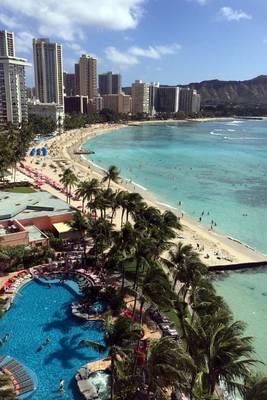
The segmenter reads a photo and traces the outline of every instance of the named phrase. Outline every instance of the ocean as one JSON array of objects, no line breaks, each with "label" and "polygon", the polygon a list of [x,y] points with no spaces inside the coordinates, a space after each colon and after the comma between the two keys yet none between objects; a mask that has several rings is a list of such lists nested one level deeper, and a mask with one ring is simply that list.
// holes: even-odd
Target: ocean
[{"label": "ocean", "polygon": [[[209,227],[212,220],[216,222],[217,230],[241,241],[267,255],[267,121],[245,120],[219,120],[221,121],[153,124],[125,128],[92,138],[82,147],[95,151],[94,155],[88,156],[92,162],[103,168],[115,164],[121,171],[121,176],[132,181],[153,193],[159,202],[168,204],[178,210],[182,210],[198,221],[203,211],[202,223]],[[267,323],[263,304],[266,300],[263,285],[267,286],[267,272],[253,273],[234,273],[217,284],[219,293],[224,297],[231,307],[236,318],[245,320],[248,324],[248,332],[257,338],[255,342],[257,352],[267,362],[267,346],[259,332],[267,329]],[[259,325],[255,326],[255,316],[254,311],[257,315]],[[247,289],[248,285],[255,289]]]}]

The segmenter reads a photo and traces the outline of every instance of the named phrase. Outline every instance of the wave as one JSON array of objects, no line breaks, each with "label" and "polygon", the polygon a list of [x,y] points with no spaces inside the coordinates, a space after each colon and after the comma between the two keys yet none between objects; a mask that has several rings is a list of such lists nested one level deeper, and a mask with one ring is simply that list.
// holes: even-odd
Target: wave
[{"label": "wave", "polygon": [[211,130],[210,135],[219,136],[223,136],[223,134],[221,133],[217,133],[213,131],[212,132]]},{"label": "wave", "polygon": [[167,207],[171,209],[173,209],[177,211],[178,211],[178,209],[166,203],[158,202],[156,203],[165,207]]},{"label": "wave", "polygon": [[228,132],[235,132],[237,130],[233,129],[227,129]]},{"label": "wave", "polygon": [[231,140],[260,140],[263,138],[255,137],[234,137],[224,136],[224,139]]},{"label": "wave", "polygon": [[236,120],[226,123],[226,125],[233,125],[242,124],[245,122],[240,120],[239,120]]},{"label": "wave", "polygon": [[145,191],[149,190],[145,187],[133,181],[131,181],[131,185],[132,184],[140,188]]},{"label": "wave", "polygon": [[89,160],[85,155],[81,155],[82,160],[83,159],[98,169],[99,169],[106,172],[106,169],[105,169],[92,161],[93,160]]}]

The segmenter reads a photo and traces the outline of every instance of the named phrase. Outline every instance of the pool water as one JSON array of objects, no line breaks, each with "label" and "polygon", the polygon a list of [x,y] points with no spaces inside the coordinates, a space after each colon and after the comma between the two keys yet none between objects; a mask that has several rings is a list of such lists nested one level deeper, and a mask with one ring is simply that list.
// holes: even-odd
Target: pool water
[{"label": "pool water", "polygon": [[[13,305],[0,321],[0,337],[9,332],[10,338],[4,346],[0,348],[0,355],[10,355],[35,372],[38,378],[38,387],[32,398],[34,400],[81,400],[74,377],[78,369],[86,363],[99,359],[99,353],[89,348],[80,347],[79,343],[83,338],[104,343],[104,337],[103,324],[99,321],[81,321],[71,316],[70,305],[73,301],[79,300],[79,296],[68,286],[53,285],[49,288],[35,282],[31,282],[19,291]],[[63,394],[58,391],[60,378],[65,380],[65,390]],[[48,337],[52,341],[39,352],[38,348]],[[101,354],[101,358],[107,355]]]},{"label": "pool water", "polygon": [[109,398],[110,394],[110,374],[104,371],[99,371],[90,375],[89,380],[96,388],[98,392],[98,394],[101,400],[106,400]]},{"label": "pool water", "polygon": [[97,301],[90,305],[89,310],[91,312],[94,314],[101,314],[107,311],[108,307],[107,303],[105,301],[101,300],[102,301]]}]

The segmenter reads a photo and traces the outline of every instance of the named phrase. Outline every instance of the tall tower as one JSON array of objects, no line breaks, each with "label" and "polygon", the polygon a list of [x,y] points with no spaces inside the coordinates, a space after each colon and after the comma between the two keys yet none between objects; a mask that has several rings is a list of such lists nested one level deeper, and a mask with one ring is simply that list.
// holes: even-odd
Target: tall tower
[{"label": "tall tower", "polygon": [[35,79],[36,97],[43,103],[51,103],[53,102],[64,106],[63,73],[63,68],[62,45],[57,43],[50,43],[49,39],[33,39],[33,55],[35,75]]},{"label": "tall tower", "polygon": [[88,96],[88,99],[92,99],[97,96],[97,60],[89,55],[88,55],[83,54],[80,58],[79,63],[79,94],[84,96]]},{"label": "tall tower", "polygon": [[27,96],[25,81],[25,66],[30,66],[25,59],[19,57],[15,57],[15,50],[14,35],[12,32],[0,31],[0,125],[4,125],[10,123],[17,125],[24,121],[27,121],[28,117]]},{"label": "tall tower", "polygon": [[142,80],[136,80],[132,85],[132,112],[133,114],[142,113],[149,113],[149,105],[150,101],[149,96],[149,89],[150,85],[141,81]]},{"label": "tall tower", "polygon": [[0,56],[15,57],[15,51],[14,36],[14,32],[0,31]]},{"label": "tall tower", "polygon": [[121,92],[121,75],[119,74],[112,74],[112,72],[108,72],[99,75],[99,91],[100,95],[115,94],[120,94]]}]

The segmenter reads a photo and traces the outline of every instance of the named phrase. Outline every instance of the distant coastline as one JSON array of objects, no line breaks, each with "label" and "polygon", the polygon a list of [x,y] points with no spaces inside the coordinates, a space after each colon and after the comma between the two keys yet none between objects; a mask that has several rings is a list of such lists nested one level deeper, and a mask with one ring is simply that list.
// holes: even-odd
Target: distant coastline
[{"label": "distant coastline", "polygon": [[[182,219],[183,231],[179,232],[177,239],[178,241],[180,236],[186,243],[191,243],[194,248],[197,248],[197,243],[202,243],[205,247],[205,254],[209,253],[209,259],[203,258],[203,261],[208,265],[217,265],[229,263],[242,263],[267,260],[267,256],[255,250],[248,247],[244,244],[229,238],[226,235],[216,231],[211,231],[204,225],[196,221],[185,213]],[[104,169],[83,156],[73,154],[78,150],[83,147],[88,140],[115,130],[130,127],[128,124],[116,124],[112,125],[104,124],[98,124],[87,128],[68,131],[48,142],[46,142],[50,149],[52,149],[58,158],[66,160],[67,163],[71,163],[73,169],[78,173],[78,177],[82,176],[91,178],[94,177],[101,180],[103,176]],[[154,194],[137,182],[133,182],[123,179],[119,185],[115,184],[112,185],[113,189],[126,190],[132,192],[139,192],[148,204],[160,209],[161,211],[170,210],[181,216],[181,210],[175,208],[168,204],[161,202],[156,193]],[[55,172],[50,169],[48,164],[48,166],[43,167],[46,173],[56,180],[60,178]],[[196,122],[216,121],[212,118],[198,121]],[[220,260],[216,256],[217,251],[223,256]],[[222,118],[225,120],[233,120],[236,118]],[[170,120],[159,122],[168,124]],[[192,120],[184,120],[186,124]],[[140,121],[139,125],[144,124],[144,121]],[[150,121],[155,124],[159,121]],[[59,197],[63,194],[56,193]],[[46,190],[52,190],[47,187]]]}]

